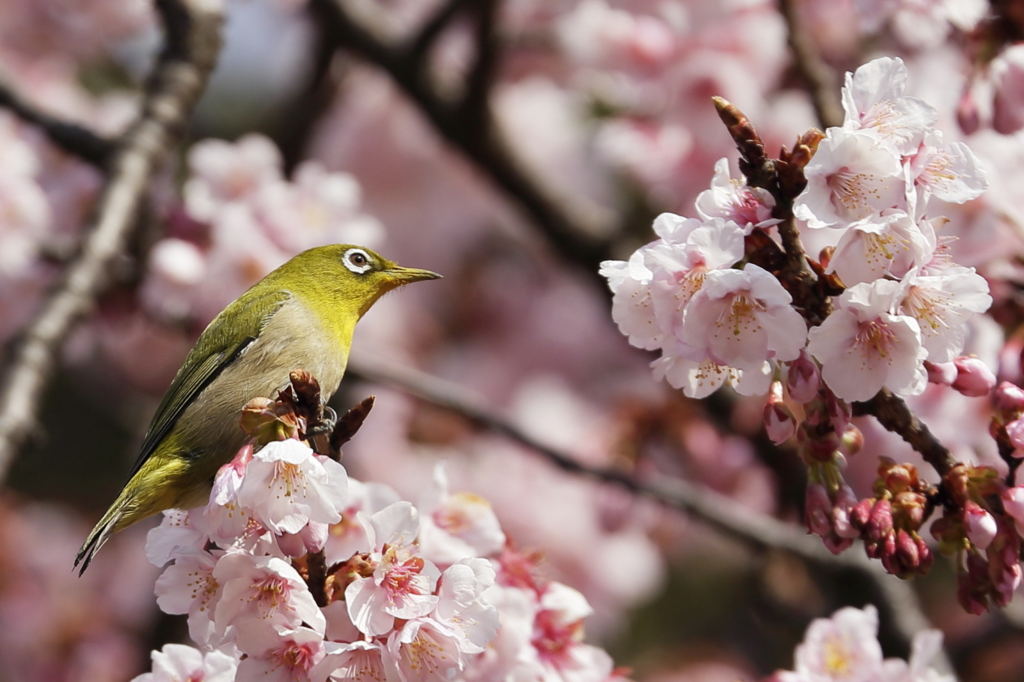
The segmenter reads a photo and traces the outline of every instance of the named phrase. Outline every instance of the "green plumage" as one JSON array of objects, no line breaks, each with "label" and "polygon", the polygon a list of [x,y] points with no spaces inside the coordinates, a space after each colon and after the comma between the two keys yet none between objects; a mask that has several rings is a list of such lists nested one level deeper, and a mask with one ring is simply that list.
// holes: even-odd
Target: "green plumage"
[{"label": "green plumage", "polygon": [[84,572],[94,555],[113,533],[168,508],[190,508],[205,503],[215,474],[245,444],[246,436],[238,424],[242,407],[252,398],[271,395],[286,384],[291,370],[304,368],[319,380],[325,400],[336,391],[345,369],[356,321],[387,291],[411,282],[440,277],[429,271],[401,267],[364,248],[351,245],[333,245],[304,251],[257,283],[217,316],[198,339],[158,407],[124,489],[85,541],[74,562]]}]

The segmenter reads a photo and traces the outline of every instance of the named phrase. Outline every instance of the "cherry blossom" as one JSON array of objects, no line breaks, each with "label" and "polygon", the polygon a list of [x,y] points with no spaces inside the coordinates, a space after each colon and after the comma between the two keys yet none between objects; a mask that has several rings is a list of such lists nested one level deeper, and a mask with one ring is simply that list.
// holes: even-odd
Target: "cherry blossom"
[{"label": "cherry blossom", "polygon": [[901,289],[899,282],[877,280],[871,283],[862,283],[848,289],[838,298],[836,310],[819,326],[811,329],[808,335],[808,352],[822,365],[822,378],[836,396],[848,401],[869,400],[884,386],[900,394],[914,395],[924,391],[927,377],[923,364],[927,351],[922,344],[920,326],[914,318],[894,313]]},{"label": "cherry blossom", "polygon": [[703,286],[688,304],[682,339],[696,353],[705,353],[716,363],[747,371],[757,371],[768,358],[783,361],[796,359],[804,345],[806,324],[802,316],[791,306],[792,298],[773,275],[754,264],[748,264],[743,270],[727,269],[708,273]]},{"label": "cherry blossom", "polygon": [[900,290],[898,308],[899,313],[917,321],[921,336],[921,344],[927,352],[929,361],[937,363],[950,362],[963,350],[967,323],[973,314],[985,312],[992,303],[987,281],[972,269],[955,266],[933,274],[921,275],[919,270],[912,270],[905,276]]},{"label": "cherry blossom", "polygon": [[221,594],[221,586],[213,575],[218,558],[206,550],[196,547],[187,547],[177,550],[174,563],[167,567],[156,583],[157,604],[164,612],[172,614],[188,614],[189,634],[195,642],[201,645],[215,645],[220,642],[215,632],[213,619],[214,611]]},{"label": "cherry blossom", "polygon": [[297,533],[310,521],[333,524],[341,519],[340,512],[346,505],[346,474],[344,468],[334,461],[314,454],[308,445],[293,439],[273,441],[254,453],[237,493],[238,503],[251,509],[254,517],[265,527],[276,533],[288,532]]},{"label": "cherry blossom", "polygon": [[932,227],[926,222],[918,224],[904,211],[889,209],[869,218],[853,223],[840,239],[826,270],[829,274],[836,273],[846,286],[873,281],[886,275],[902,277],[913,267],[925,264],[932,257],[935,241],[933,235],[928,234]]},{"label": "cherry blossom", "polygon": [[222,634],[231,626],[236,626],[236,639],[239,649],[246,653],[255,653],[251,642],[274,634],[276,627],[288,629],[304,624],[311,629],[322,634],[327,622],[299,573],[288,563],[276,557],[255,557],[243,552],[232,552],[220,557],[214,569],[213,576],[222,591],[213,616],[218,631]]},{"label": "cherry blossom", "polygon": [[505,545],[506,539],[489,501],[470,493],[450,494],[443,462],[435,467],[432,484],[419,505],[420,516],[419,543],[421,555],[439,565],[448,565],[463,559],[495,554]]},{"label": "cherry blossom", "polygon": [[489,561],[479,558],[469,558],[452,565],[442,573],[438,595],[438,601],[433,617],[445,626],[458,638],[460,650],[468,654],[482,653],[487,643],[494,639],[500,626],[499,613],[497,609],[482,598],[483,592],[494,584],[496,572]]},{"label": "cherry blossom", "polygon": [[762,188],[748,187],[743,180],[731,178],[727,159],[723,158],[716,162],[711,188],[700,193],[695,202],[695,209],[703,220],[719,218],[736,223],[742,227],[745,234],[749,234],[754,227],[767,227],[777,224],[780,220],[772,218],[772,210],[776,203],[770,192]]},{"label": "cherry blossom", "polygon": [[433,563],[418,556],[412,543],[418,533],[419,521],[414,508],[408,502],[398,502],[378,512],[368,519],[374,535],[374,547],[373,560],[376,564],[372,576],[356,578],[345,590],[345,598],[352,621],[360,631],[370,635],[384,635],[393,629],[395,618],[412,619],[429,614],[436,606],[438,599],[433,593],[440,573]]},{"label": "cherry blossom", "polygon": [[808,186],[796,199],[792,213],[799,219],[806,221],[809,228],[845,228],[851,223],[867,218],[889,208],[906,208],[905,185],[899,154],[885,145],[877,136],[863,130],[851,131],[830,127],[805,171]]},{"label": "cherry blossom", "polygon": [[443,682],[451,679],[465,668],[466,659],[459,646],[459,640],[453,632],[435,620],[428,618],[417,618],[407,622],[399,629],[394,631],[388,639],[384,661],[389,680],[400,682]]},{"label": "cherry blossom", "polygon": [[379,642],[354,641],[344,644],[329,642],[324,644],[326,656],[310,670],[309,679],[314,682],[330,679],[339,681],[364,682],[380,682],[385,679],[386,673],[382,656],[382,646]]},{"label": "cherry blossom", "polygon": [[255,637],[252,645],[253,653],[249,654],[239,665],[237,675],[238,680],[265,680],[269,682],[301,682],[309,679],[310,671],[325,658],[325,647],[322,633],[305,627],[300,627],[294,630],[279,630],[272,635]]},{"label": "cherry blossom", "polygon": [[907,155],[917,151],[924,138],[925,134],[938,119],[938,115],[934,107],[920,99],[904,96],[907,79],[907,69],[900,58],[881,57],[861,66],[853,73],[847,72],[842,94],[842,100],[845,113],[844,128],[848,130],[867,130],[876,135],[900,154]]},{"label": "cherry blossom", "polygon": [[943,201],[960,204],[981,196],[989,187],[988,173],[980,161],[966,144],[959,142],[943,144],[941,130],[929,129],[926,133],[920,147],[910,158],[906,166],[909,174],[908,188],[914,187],[922,196],[916,200],[918,206],[926,206],[927,199],[933,196]]},{"label": "cherry blossom", "polygon": [[164,646],[162,651],[152,651],[153,671],[135,677],[131,682],[180,682],[184,680],[190,680],[206,682],[235,682],[238,663],[236,659],[218,650],[212,650],[204,653],[190,646],[172,643]]}]

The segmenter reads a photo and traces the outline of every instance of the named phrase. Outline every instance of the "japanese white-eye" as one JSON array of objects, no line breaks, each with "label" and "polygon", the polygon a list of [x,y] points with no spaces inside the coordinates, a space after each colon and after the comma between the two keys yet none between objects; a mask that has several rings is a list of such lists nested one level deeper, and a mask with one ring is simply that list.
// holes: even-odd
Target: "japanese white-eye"
[{"label": "japanese white-eye", "polygon": [[330,245],[304,251],[268,275],[230,304],[206,327],[175,377],[154,415],[129,479],[116,500],[94,528],[74,560],[84,573],[93,557],[113,533],[168,508],[192,508],[206,503],[215,474],[245,443],[247,436],[238,425],[242,408],[254,397],[270,397],[288,383],[291,370],[304,368],[318,380],[325,400],[337,390],[344,373],[356,323],[384,293],[412,282],[441,277],[427,270],[401,267],[366,248],[352,245]]}]

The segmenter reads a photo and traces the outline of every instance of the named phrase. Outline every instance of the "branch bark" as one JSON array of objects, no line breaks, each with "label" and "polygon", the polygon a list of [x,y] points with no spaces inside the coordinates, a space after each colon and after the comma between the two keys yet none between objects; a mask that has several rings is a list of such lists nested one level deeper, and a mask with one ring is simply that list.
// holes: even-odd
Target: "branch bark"
[{"label": "branch bark", "polygon": [[[593,467],[534,439],[511,422],[485,407],[482,399],[459,386],[411,368],[401,367],[362,355],[355,355],[350,360],[346,376],[395,387],[410,395],[463,417],[478,427],[497,433],[535,452],[557,468],[601,482],[622,486],[631,492],[690,515],[727,536],[759,551],[780,550],[792,553],[810,564],[829,572],[840,570],[852,571],[865,579],[877,597],[883,617],[888,621],[896,639],[894,643],[906,652],[910,652],[912,637],[930,624],[910,583],[898,580],[884,571],[881,565],[858,552],[847,552],[837,556],[830,553],[817,538],[810,536],[804,529],[751,510],[720,494],[682,479],[663,477],[653,480],[641,481],[623,471],[606,467]],[[952,669],[943,652],[935,664],[940,669]]]},{"label": "branch bark", "polygon": [[803,29],[798,13],[797,3],[792,0],[779,0],[779,9],[786,23],[787,29],[787,40],[797,68],[807,85],[819,123],[824,128],[842,125],[844,116],[842,108],[836,94],[839,90],[835,72],[819,55],[809,33]]},{"label": "branch bark", "polygon": [[7,108],[24,121],[40,128],[54,144],[64,151],[85,161],[101,170],[106,170],[116,147],[115,142],[99,135],[85,127],[59,118],[37,108],[27,101],[8,83],[0,81],[0,107]]},{"label": "branch bark", "polygon": [[[500,188],[513,199],[542,231],[559,254],[567,260],[596,273],[601,261],[613,256],[610,240],[595,236],[608,233],[607,226],[594,217],[552,197],[530,173],[520,165],[495,128],[488,107],[488,96],[499,57],[498,40],[492,25],[497,11],[497,0],[481,0],[477,3],[451,1],[415,36],[404,44],[390,44],[356,19],[349,11],[344,0],[311,0],[311,6],[326,17],[328,30],[338,48],[350,51],[387,72],[396,84],[418,107],[443,138],[472,161]],[[426,52],[448,24],[466,7],[471,8],[476,22],[476,62],[472,68],[461,99],[453,101],[435,89],[424,65]]]},{"label": "branch bark", "polygon": [[124,250],[152,178],[179,139],[204,88],[220,51],[222,15],[215,3],[204,0],[155,0],[166,31],[164,47],[148,80],[139,118],[118,142],[109,163],[109,174],[81,252],[69,266],[62,281],[24,333],[0,390],[0,481],[4,481],[14,457],[34,427],[43,392],[54,370],[56,353],[75,325],[90,311],[98,294],[104,289],[112,261]]}]

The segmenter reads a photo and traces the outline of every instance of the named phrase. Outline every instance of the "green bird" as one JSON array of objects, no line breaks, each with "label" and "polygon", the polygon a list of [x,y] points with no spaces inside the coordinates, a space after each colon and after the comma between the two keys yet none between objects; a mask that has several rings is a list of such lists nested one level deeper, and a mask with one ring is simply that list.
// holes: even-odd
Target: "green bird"
[{"label": "green bird", "polygon": [[425,270],[402,267],[366,248],[353,245],[331,245],[306,250],[266,276],[229,305],[205,329],[174,378],[154,416],[128,480],[120,494],[89,535],[74,561],[83,574],[94,556],[111,535],[143,519],[169,508],[189,509],[206,503],[217,470],[234,456],[248,438],[238,425],[242,408],[254,397],[268,396],[287,385],[292,369],[304,368],[318,380],[325,400],[337,390],[345,370],[356,323],[384,293],[411,282],[440,278],[438,274]]}]

